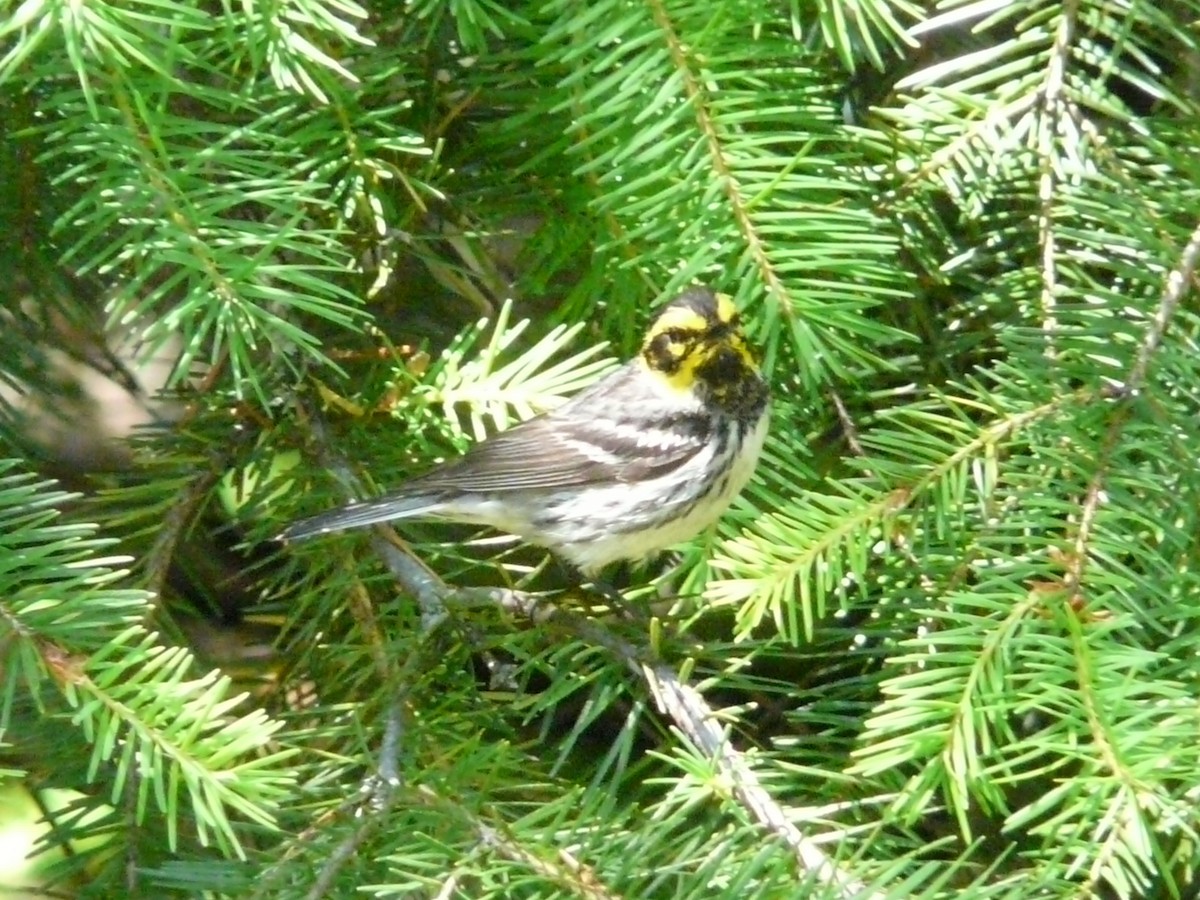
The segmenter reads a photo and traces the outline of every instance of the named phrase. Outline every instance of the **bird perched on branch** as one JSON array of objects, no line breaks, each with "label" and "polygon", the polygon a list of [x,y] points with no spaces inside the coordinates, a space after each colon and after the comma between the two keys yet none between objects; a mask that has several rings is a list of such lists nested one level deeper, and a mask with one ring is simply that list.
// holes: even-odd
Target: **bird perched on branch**
[{"label": "bird perched on branch", "polygon": [[554,410],[479,442],[462,456],[406,481],[390,494],[328,511],[293,523],[279,537],[296,540],[397,519],[419,517],[490,526],[551,550],[589,575],[616,561],[643,559],[660,550],[691,538],[719,518],[755,470],[767,429],[769,397],[730,297],[695,287],[674,298],[655,318],[636,357]]}]

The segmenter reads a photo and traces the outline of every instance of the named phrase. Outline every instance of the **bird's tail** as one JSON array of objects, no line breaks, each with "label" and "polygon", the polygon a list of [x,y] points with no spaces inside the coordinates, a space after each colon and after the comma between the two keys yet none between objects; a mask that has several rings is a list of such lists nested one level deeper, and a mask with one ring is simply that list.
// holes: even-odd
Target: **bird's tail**
[{"label": "bird's tail", "polygon": [[303,540],[321,535],[379,523],[398,518],[405,518],[426,514],[437,507],[438,503],[427,495],[415,494],[385,496],[377,499],[354,503],[294,522],[281,532],[277,538],[286,541]]}]

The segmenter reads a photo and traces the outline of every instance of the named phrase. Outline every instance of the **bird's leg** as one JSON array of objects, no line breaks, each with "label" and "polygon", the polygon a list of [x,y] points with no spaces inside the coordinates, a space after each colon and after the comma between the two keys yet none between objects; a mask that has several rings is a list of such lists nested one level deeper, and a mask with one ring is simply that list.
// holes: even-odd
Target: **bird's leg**
[{"label": "bird's leg", "polygon": [[[612,611],[627,621],[646,623],[645,612],[626,599],[610,578],[598,573],[580,587],[603,598]],[[627,580],[629,568],[627,564],[622,562],[609,570],[609,575],[620,576],[619,580]]]},{"label": "bird's leg", "polygon": [[600,575],[590,577],[557,557],[553,557],[570,588],[587,597],[592,597],[602,600],[603,604],[623,618],[629,620],[641,619],[625,600],[618,589],[607,579]]}]

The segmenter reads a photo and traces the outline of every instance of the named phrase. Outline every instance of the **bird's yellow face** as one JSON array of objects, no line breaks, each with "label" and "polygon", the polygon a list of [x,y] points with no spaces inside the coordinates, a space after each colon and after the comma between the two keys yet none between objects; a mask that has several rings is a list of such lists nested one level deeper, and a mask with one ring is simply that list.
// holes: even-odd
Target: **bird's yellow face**
[{"label": "bird's yellow face", "polygon": [[662,377],[675,389],[689,391],[705,386],[719,395],[750,379],[757,380],[757,367],[740,325],[740,316],[731,298],[703,289],[694,289],[684,294],[665,309],[652,324],[643,343],[641,355],[647,367]]}]

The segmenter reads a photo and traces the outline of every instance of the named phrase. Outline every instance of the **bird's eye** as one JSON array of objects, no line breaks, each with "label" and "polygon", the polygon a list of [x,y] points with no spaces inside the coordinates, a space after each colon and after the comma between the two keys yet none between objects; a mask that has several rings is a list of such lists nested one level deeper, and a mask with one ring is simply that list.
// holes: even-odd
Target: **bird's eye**
[{"label": "bird's eye", "polygon": [[726,322],[718,321],[711,326],[709,330],[710,336],[714,339],[720,340],[738,331],[740,322],[739,318],[735,315],[733,318]]}]

